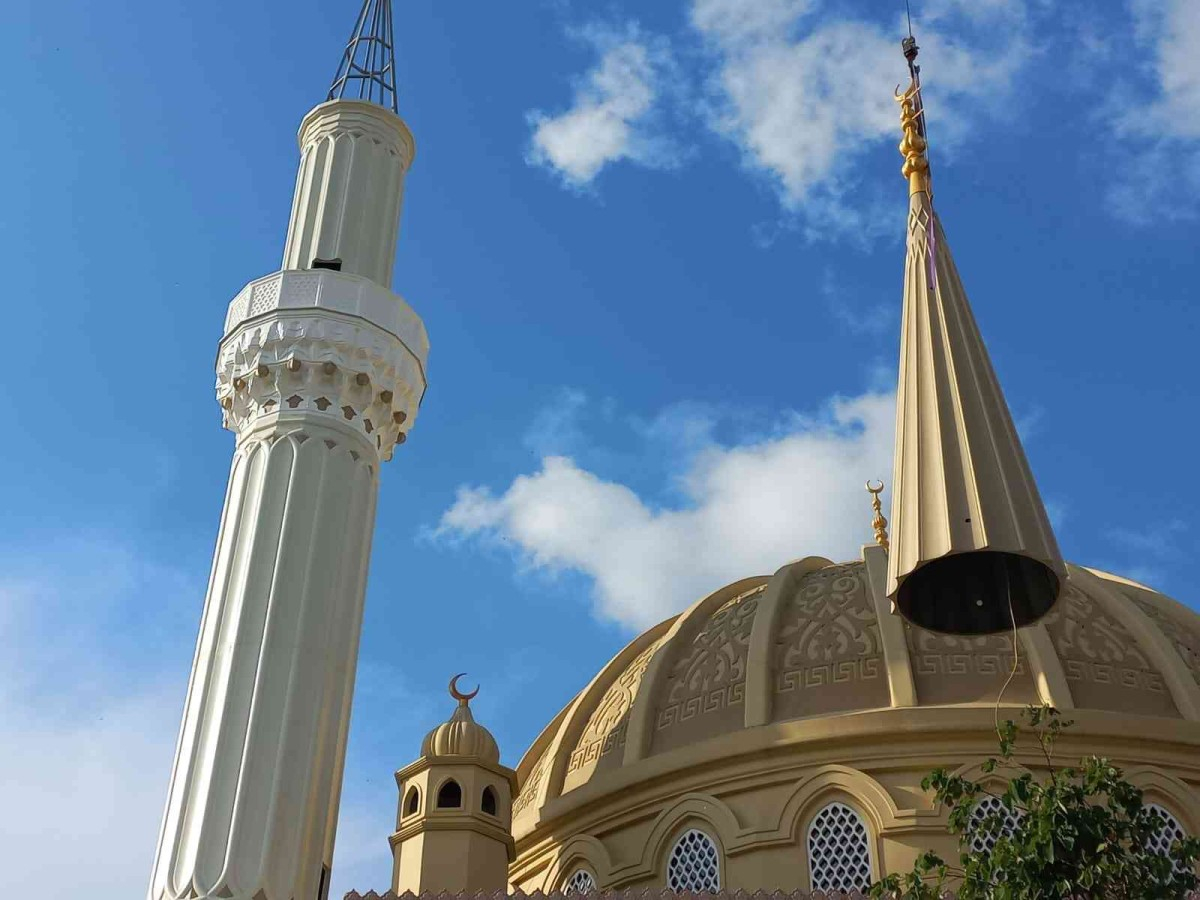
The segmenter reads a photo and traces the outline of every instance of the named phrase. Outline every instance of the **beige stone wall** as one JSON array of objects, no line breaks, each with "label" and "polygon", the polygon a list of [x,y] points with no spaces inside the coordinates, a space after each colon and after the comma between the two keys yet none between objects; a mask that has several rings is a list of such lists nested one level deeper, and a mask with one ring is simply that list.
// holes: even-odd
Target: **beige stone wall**
[{"label": "beige stone wall", "polygon": [[[727,747],[677,748],[546,803],[537,826],[518,840],[516,861],[509,869],[513,889],[555,891],[579,867],[589,870],[601,890],[663,886],[669,852],[678,836],[692,826],[707,832],[719,847],[723,890],[808,890],[811,885],[805,844],[808,825],[817,812],[835,799],[857,810],[868,827],[873,877],[909,868],[919,851],[934,849],[953,859],[958,847],[946,829],[946,811],[935,807],[918,785],[931,768],[941,766],[975,775],[996,745],[991,706],[870,711],[802,722],[782,723],[724,736]],[[1075,712],[1076,724],[1060,746],[1059,761],[1067,764],[1092,751],[1115,759],[1152,800],[1169,809],[1190,833],[1200,834],[1200,723],[1086,711]],[[1020,761],[1037,774],[1040,759],[1029,746]],[[708,762],[696,767],[687,756],[702,751]]]}]

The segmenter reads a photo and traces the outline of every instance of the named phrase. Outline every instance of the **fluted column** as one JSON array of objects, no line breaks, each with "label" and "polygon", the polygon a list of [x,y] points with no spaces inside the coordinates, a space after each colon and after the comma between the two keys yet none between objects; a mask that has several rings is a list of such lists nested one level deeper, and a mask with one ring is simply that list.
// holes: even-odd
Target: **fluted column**
[{"label": "fluted column", "polygon": [[232,301],[217,361],[217,392],[227,426],[238,435],[149,896],[153,900],[218,897],[230,900],[324,900],[331,865],[380,466],[411,425],[425,384],[424,365],[428,348],[422,324],[398,296],[361,277],[324,271],[278,273],[250,284]]}]

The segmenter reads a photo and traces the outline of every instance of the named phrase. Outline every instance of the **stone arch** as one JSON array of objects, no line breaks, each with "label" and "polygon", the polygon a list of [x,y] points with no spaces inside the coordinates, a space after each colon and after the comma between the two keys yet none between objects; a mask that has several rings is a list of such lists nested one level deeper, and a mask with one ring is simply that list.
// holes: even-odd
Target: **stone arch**
[{"label": "stone arch", "polygon": [[1178,778],[1156,768],[1147,767],[1134,770],[1127,770],[1126,775],[1127,780],[1143,791],[1147,803],[1156,803],[1168,810],[1188,833],[1194,836],[1200,836],[1200,801],[1195,790]]},{"label": "stone arch", "polygon": [[[951,772],[952,775],[983,783],[989,789],[1003,789],[1007,782],[1004,776],[998,772],[990,773],[984,771],[984,765],[990,757],[977,757],[974,761],[962,764]],[[1011,772],[1013,777],[1030,774],[1036,779],[1039,775],[1020,763],[1011,762],[1005,768],[1005,772]],[[933,812],[941,823],[945,824],[948,820],[949,812],[943,803],[931,798]]]},{"label": "stone arch", "polygon": [[676,839],[689,828],[694,827],[704,831],[715,843],[719,859],[719,871],[723,884],[726,876],[725,858],[741,830],[740,824],[732,810],[722,801],[710,794],[690,793],[680,798],[659,812],[645,841],[641,859],[612,870],[611,881],[606,879],[606,889],[619,887],[629,882],[655,876],[665,871],[664,866]]},{"label": "stone arch", "polygon": [[548,869],[542,888],[547,894],[561,890],[565,879],[577,868],[585,868],[591,872],[599,889],[606,889],[612,878],[612,862],[607,849],[601,841],[591,835],[581,834],[569,839],[560,849],[554,861]]},{"label": "stone arch", "polygon": [[415,814],[420,811],[421,792],[417,785],[410,785],[405,795],[402,812],[402,817],[407,817]]},{"label": "stone arch", "polygon": [[434,809],[464,809],[465,796],[461,783],[455,778],[448,775],[439,781],[437,789],[434,793]]},{"label": "stone arch", "polygon": [[832,800],[841,799],[860,813],[872,831],[873,858],[877,858],[881,852],[880,837],[884,832],[899,827],[902,814],[889,794],[874,778],[858,769],[842,765],[831,764],[821,767],[800,782],[786,801],[780,813],[778,832],[791,843],[800,841],[809,821],[816,812]]}]

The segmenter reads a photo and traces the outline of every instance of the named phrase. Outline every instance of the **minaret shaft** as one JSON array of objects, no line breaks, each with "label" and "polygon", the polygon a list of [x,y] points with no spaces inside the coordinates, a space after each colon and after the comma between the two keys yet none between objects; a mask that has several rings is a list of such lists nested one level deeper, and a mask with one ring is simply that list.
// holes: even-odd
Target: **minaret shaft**
[{"label": "minaret shaft", "polygon": [[324,428],[300,418],[273,423],[244,437],[235,452],[164,823],[151,897],[172,897],[314,897],[331,863],[335,822],[328,812],[336,803],[361,620],[378,473],[374,450],[349,429]]},{"label": "minaret shaft", "polygon": [[[322,103],[307,116],[301,131],[302,157],[288,245],[294,267],[252,281],[231,301],[217,358],[216,396],[237,441],[149,894],[152,900],[327,900],[380,468],[413,425],[424,390],[428,342],[423,323],[388,287],[405,172],[412,157],[409,131],[391,111],[356,100]],[[341,271],[310,267],[311,256],[343,259]]]}]

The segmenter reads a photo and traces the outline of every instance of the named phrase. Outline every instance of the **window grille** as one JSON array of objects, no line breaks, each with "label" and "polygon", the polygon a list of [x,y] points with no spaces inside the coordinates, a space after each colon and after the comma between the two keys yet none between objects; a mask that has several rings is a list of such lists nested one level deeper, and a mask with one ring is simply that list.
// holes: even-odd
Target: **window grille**
[{"label": "window grille", "polygon": [[594,879],[590,872],[582,868],[576,870],[566,882],[563,887],[562,894],[586,894],[596,892],[596,884]]},{"label": "window grille", "polygon": [[691,828],[679,838],[672,849],[667,866],[667,885],[673,892],[716,892],[720,890],[719,860],[715,843],[706,833]]},{"label": "window grille", "polygon": [[807,843],[812,886],[813,890],[848,892],[854,890],[865,890],[871,883],[870,851],[868,831],[860,816],[851,807],[839,802],[832,802],[817,813],[809,826]]},{"label": "window grille", "polygon": [[971,850],[976,853],[990,853],[1001,837],[1011,837],[1019,825],[1021,817],[1021,811],[1009,809],[998,797],[985,796],[976,805],[971,815],[971,825],[976,826],[989,816],[999,816],[1002,820],[999,829],[987,832],[980,832],[973,835],[971,841]]},{"label": "window grille", "polygon": [[[1155,836],[1148,840],[1146,849],[1153,854],[1167,856],[1173,844],[1184,839],[1188,836],[1181,824],[1168,810],[1158,804],[1150,803],[1146,808],[1156,813],[1162,818],[1163,824]],[[1176,861],[1173,866],[1177,872],[1185,872],[1189,871],[1188,867]]]}]

